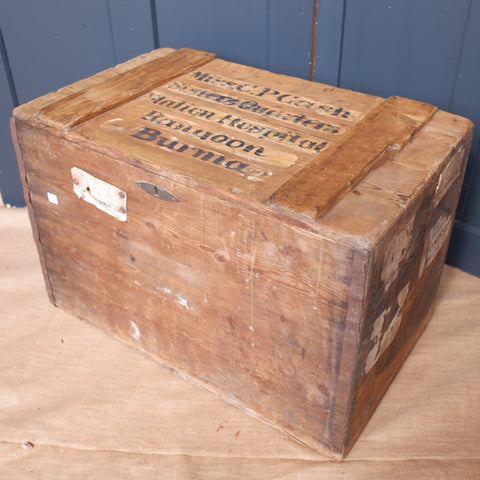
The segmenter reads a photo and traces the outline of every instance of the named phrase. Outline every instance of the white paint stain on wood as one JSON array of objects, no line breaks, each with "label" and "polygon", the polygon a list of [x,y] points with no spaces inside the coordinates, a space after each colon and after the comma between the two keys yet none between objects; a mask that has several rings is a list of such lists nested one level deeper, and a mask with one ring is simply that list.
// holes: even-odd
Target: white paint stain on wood
[{"label": "white paint stain on wood", "polygon": [[409,290],[409,283],[398,293],[397,298],[397,311],[385,330],[385,320],[390,314],[392,307],[390,307],[382,312],[376,320],[372,331],[371,338],[373,342],[373,346],[366,358],[364,373],[368,373],[382,355],[392,343],[398,332],[402,321],[402,308],[406,300]]},{"label": "white paint stain on wood", "polygon": [[47,197],[49,202],[53,204],[58,205],[58,199],[57,195],[54,194],[50,192],[47,192]]},{"label": "white paint stain on wood", "polygon": [[204,243],[205,235],[204,228],[205,230],[204,221],[204,197],[202,193],[200,200],[200,240],[201,246],[202,274],[202,278],[204,297],[204,302],[208,304],[207,290],[206,271],[205,258]]},{"label": "white paint stain on wood", "polygon": [[[176,303],[183,307],[188,311],[192,310],[191,309],[191,305],[187,302],[189,301],[184,297],[182,293],[176,293],[174,296],[171,288],[165,286],[160,289],[167,295],[172,296],[173,296],[175,300]],[[159,291],[158,288],[157,291]]]},{"label": "white paint stain on wood", "polygon": [[388,308],[379,315],[375,321],[373,329],[371,336],[371,340],[373,341],[373,346],[367,356],[366,360],[365,369],[366,374],[373,366],[376,362],[378,358],[379,349],[380,349],[383,326],[385,319],[390,312],[391,308]]},{"label": "white paint stain on wood", "polygon": [[130,320],[130,325],[129,332],[130,336],[136,340],[139,340],[141,336],[140,331],[136,323],[132,320]]},{"label": "white paint stain on wood", "polygon": [[182,306],[187,310],[190,310],[190,308],[188,304],[188,302],[180,293],[176,295],[177,301],[178,304]]},{"label": "white paint stain on wood", "polygon": [[387,291],[395,278],[397,278],[398,269],[403,260],[409,256],[410,252],[413,247],[412,236],[414,218],[412,218],[393,239],[387,249],[384,258],[384,262],[381,274],[382,281],[385,283],[385,291]]},{"label": "white paint stain on wood", "polygon": [[218,252],[219,248],[219,234],[218,217],[218,213],[217,200],[215,197],[214,202],[215,222],[215,241],[216,249]]},{"label": "white paint stain on wood", "polygon": [[254,283],[255,277],[254,273],[255,261],[255,215],[252,220],[251,233],[251,237],[250,260],[250,279],[249,277],[250,285],[250,321],[251,325],[250,328],[253,333],[254,329]]},{"label": "white paint stain on wood", "polygon": [[323,249],[319,248],[317,260],[317,268],[316,273],[315,288],[314,292],[312,308],[316,311],[318,309],[317,302],[318,293],[319,289],[321,273],[322,269],[323,257]]},{"label": "white paint stain on wood", "polygon": [[427,237],[419,273],[419,278],[425,270],[432,262],[437,255],[447,242],[452,226],[454,220],[453,216],[441,215],[435,222]]}]

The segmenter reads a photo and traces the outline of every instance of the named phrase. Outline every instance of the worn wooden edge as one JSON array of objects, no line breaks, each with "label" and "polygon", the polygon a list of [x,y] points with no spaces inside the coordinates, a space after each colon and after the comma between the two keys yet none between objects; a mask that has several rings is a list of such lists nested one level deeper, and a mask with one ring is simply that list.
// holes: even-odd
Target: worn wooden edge
[{"label": "worn wooden edge", "polygon": [[32,229],[33,235],[39,258],[46,288],[49,300],[52,304],[56,305],[52,287],[45,263],[45,257],[41,240],[36,221],[35,214],[31,199],[24,161],[21,148],[17,134],[16,121],[14,117],[11,117],[10,124],[11,135],[18,163],[22,184],[24,197]]},{"label": "worn wooden edge", "polygon": [[105,70],[53,92],[16,107],[13,114],[15,118],[31,123],[49,125],[64,130],[69,130],[80,124],[98,116],[146,93],[152,89],[178,76],[188,72],[216,58],[215,54],[187,48],[176,49],[166,48],[161,48],[139,56]]},{"label": "worn wooden edge", "polygon": [[62,129],[70,129],[125,103],[178,76],[188,72],[214,59],[216,54],[185,48],[181,48],[163,57],[158,58],[133,68],[114,77],[99,83],[93,87],[82,90],[46,106],[37,115],[47,123]]},{"label": "worn wooden edge", "polygon": [[394,96],[385,100],[360,121],[325,153],[317,156],[314,160],[286,182],[268,199],[268,203],[277,208],[286,209],[316,221],[323,217],[340,199],[353,190],[355,186],[363,180],[370,171],[393,157],[411,141],[416,132],[423,127],[437,110],[434,106],[405,98]]},{"label": "worn wooden edge", "polygon": [[228,396],[223,392],[218,391],[206,384],[203,384],[196,379],[193,379],[174,369],[171,369],[176,373],[188,379],[197,385],[217,395],[228,404],[232,405],[241,410],[250,416],[257,419],[267,425],[287,436],[297,443],[321,455],[322,460],[340,462],[346,458],[343,451],[336,446],[326,440],[322,441],[313,438],[278,424],[258,414],[246,406],[234,397]]},{"label": "worn wooden edge", "polygon": [[89,88],[138,66],[157,58],[163,57],[175,51],[175,49],[164,47],[147,52],[101,71],[62,87],[55,91],[50,92],[26,102],[14,108],[13,115],[16,119],[24,121],[32,121],[41,109],[50,104],[67,97],[84,89]]},{"label": "worn wooden edge", "polygon": [[181,48],[163,57],[152,60],[87,89],[82,90],[55,102],[43,108],[37,115],[47,123],[63,129],[70,129],[119,106],[178,76],[188,72],[214,59],[215,55],[211,53],[185,48]]},{"label": "worn wooden edge", "polygon": [[349,419],[351,410],[351,394],[354,390],[356,382],[355,370],[360,348],[360,340],[359,336],[365,323],[365,304],[369,292],[368,287],[370,283],[374,258],[372,251],[363,252],[355,249],[352,264],[352,278],[348,298],[347,316],[340,358],[338,381],[331,427],[331,441],[339,450],[338,459],[343,460],[349,452],[352,445],[348,447],[344,444],[348,434]]}]

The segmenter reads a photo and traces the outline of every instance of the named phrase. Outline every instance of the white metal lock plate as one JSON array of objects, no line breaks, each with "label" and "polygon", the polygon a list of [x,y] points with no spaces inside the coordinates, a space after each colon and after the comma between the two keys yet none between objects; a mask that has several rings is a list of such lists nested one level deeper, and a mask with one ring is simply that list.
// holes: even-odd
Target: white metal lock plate
[{"label": "white metal lock plate", "polygon": [[71,169],[73,184],[73,188],[75,193],[78,197],[95,206],[100,210],[116,218],[121,221],[127,221],[127,197],[126,193],[117,187],[95,177],[80,168],[74,167]]}]

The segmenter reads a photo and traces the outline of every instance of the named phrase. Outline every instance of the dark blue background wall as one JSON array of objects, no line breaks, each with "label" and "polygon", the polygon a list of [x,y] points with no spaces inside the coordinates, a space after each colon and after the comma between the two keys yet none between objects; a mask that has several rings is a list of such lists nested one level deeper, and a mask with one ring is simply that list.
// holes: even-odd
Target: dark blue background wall
[{"label": "dark blue background wall", "polygon": [[448,258],[449,263],[480,276],[480,86],[480,0],[317,0],[317,19],[313,29],[314,0],[81,0],[0,0],[0,190],[4,202],[19,206],[24,205],[14,153],[9,136],[8,123],[12,107],[156,47],[191,47],[214,52],[221,58],[303,78],[309,78],[313,33],[314,37],[314,80],[381,96],[400,95],[428,102],[448,111],[469,117],[477,124]]}]

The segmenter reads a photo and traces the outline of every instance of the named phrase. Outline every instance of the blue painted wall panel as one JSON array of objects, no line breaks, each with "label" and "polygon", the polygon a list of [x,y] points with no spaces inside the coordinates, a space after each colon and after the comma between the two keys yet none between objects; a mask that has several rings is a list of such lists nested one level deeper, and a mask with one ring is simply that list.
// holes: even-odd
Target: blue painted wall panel
[{"label": "blue painted wall panel", "polygon": [[188,0],[177,0],[173,2],[166,0],[157,0],[156,5],[159,41],[161,47],[188,47],[213,52],[219,57],[227,60],[262,68],[266,67],[267,59],[266,40],[267,0],[205,0],[192,2]]},{"label": "blue painted wall panel", "polygon": [[472,226],[468,223],[456,222],[454,227],[447,257],[446,263],[467,272],[480,277],[480,229]]},{"label": "blue painted wall panel", "polygon": [[480,68],[480,1],[476,0],[472,2],[465,31],[463,48],[460,58],[450,109],[452,112],[460,114],[469,118],[475,123],[475,135],[473,143],[476,147],[480,139],[480,86],[479,82]]},{"label": "blue painted wall panel", "polygon": [[431,103],[443,109],[448,109],[456,75],[456,68],[461,50],[463,35],[467,19],[469,0],[374,0],[355,1],[347,0],[346,4],[340,84],[343,87],[387,97],[391,95],[398,95],[416,99]]},{"label": "blue painted wall panel", "polygon": [[473,143],[459,205],[457,217],[461,222],[456,222],[453,232],[448,254],[447,262],[469,272],[480,276],[480,86],[478,80],[480,76],[480,56],[479,52],[480,40],[480,1],[474,0],[471,4],[461,57],[459,62],[456,80],[451,103],[451,111],[466,116],[475,122],[475,130]]},{"label": "blue painted wall panel", "polygon": [[479,82],[480,70],[480,0],[472,2],[464,39],[463,51],[460,60],[450,110],[455,113],[468,117],[475,123],[474,139],[462,195],[458,216],[461,220],[480,227],[480,158],[478,150],[480,141],[480,86]]},{"label": "blue painted wall panel", "polygon": [[267,60],[265,68],[274,72],[309,79],[310,73],[311,44],[312,32],[313,0],[270,0],[268,5],[266,46],[267,54]]},{"label": "blue painted wall panel", "polygon": [[7,67],[0,56],[0,192],[5,203],[20,206],[24,206],[23,194],[13,147],[10,137],[9,121],[14,104],[11,95],[7,79],[6,70]]},{"label": "blue painted wall panel", "polygon": [[[474,226],[480,229],[480,146],[478,146],[475,153],[471,155],[469,161],[470,163],[468,172],[468,176],[465,181],[467,188],[465,189],[466,193],[466,198],[462,207],[462,215],[461,220]],[[480,236],[478,239],[480,245]]]},{"label": "blue painted wall panel", "polygon": [[343,36],[343,23],[345,0],[321,0],[318,2],[317,13],[316,38],[315,47],[315,65],[314,80],[318,82],[339,86],[339,70],[341,58],[341,52]]},{"label": "blue painted wall panel", "polygon": [[[478,196],[478,190],[480,190],[480,177],[478,179],[480,162],[479,152],[478,148],[479,144],[477,141],[477,145],[472,144],[471,150],[468,161],[465,175],[456,216],[456,218],[460,220],[478,224],[479,215],[474,213],[474,210],[479,208],[474,204],[479,201]],[[477,195],[477,200],[474,199]]]},{"label": "blue painted wall panel", "polygon": [[35,1],[25,0],[16,0],[2,3],[2,14],[0,18],[0,28],[2,29],[19,98],[22,103],[102,70],[114,64],[114,56],[111,27],[106,0],[101,1],[95,0],[64,0],[60,1],[50,0]]},{"label": "blue painted wall panel", "polygon": [[109,9],[112,29],[115,63],[120,63],[153,49],[154,43],[150,2],[149,0],[108,0],[107,5]]}]

